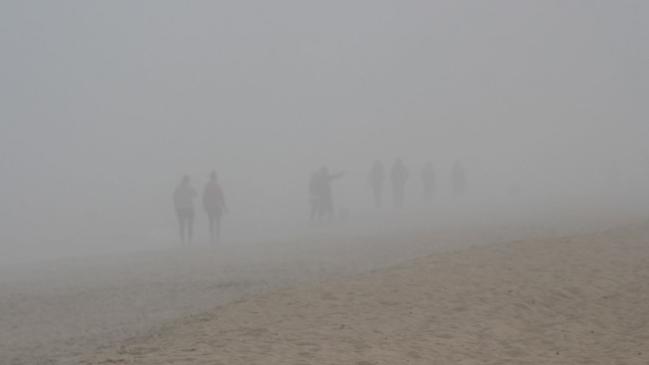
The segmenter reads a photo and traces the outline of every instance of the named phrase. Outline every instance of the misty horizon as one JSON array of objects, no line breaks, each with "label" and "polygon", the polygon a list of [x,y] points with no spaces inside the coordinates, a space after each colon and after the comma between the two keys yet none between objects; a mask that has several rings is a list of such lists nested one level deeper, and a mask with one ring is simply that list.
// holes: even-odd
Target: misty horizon
[{"label": "misty horizon", "polygon": [[[271,226],[287,234],[306,225],[308,174],[322,166],[347,173],[333,188],[337,207],[349,210],[351,224],[374,214],[366,176],[374,160],[381,160],[389,170],[396,158],[402,158],[410,171],[404,216],[421,216],[421,168],[430,160],[436,172],[437,186],[432,209],[441,216],[453,203],[449,180],[454,162],[462,161],[469,177],[466,203],[505,217],[563,199],[612,202],[636,211],[649,203],[649,167],[647,107],[647,4],[639,1],[579,1],[407,2],[375,1],[306,3],[297,1],[261,2],[83,2],[4,1],[0,7],[3,81],[0,85],[0,167],[2,175],[0,214],[0,252],[7,257],[47,251],[74,252],[65,245],[99,247],[118,237],[129,237],[133,249],[139,248],[137,240],[174,241],[176,236],[171,194],[181,176],[188,173],[199,191],[213,169],[217,170],[232,211],[224,223],[225,236],[232,239],[249,228]],[[196,221],[197,238],[204,239],[206,223],[199,206]],[[517,198],[529,203],[513,207]]]}]

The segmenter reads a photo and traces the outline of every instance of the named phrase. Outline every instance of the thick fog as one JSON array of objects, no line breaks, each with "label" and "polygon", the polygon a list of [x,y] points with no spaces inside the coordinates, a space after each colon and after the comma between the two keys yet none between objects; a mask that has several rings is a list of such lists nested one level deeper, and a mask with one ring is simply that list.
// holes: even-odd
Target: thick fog
[{"label": "thick fog", "polygon": [[[379,226],[386,222],[451,223],[494,221],[526,216],[539,218],[569,211],[576,216],[594,209],[649,212],[649,109],[649,3],[642,1],[200,1],[4,1],[0,5],[0,255],[5,262],[179,245],[171,195],[183,175],[189,175],[199,196],[196,202],[195,245],[207,245],[207,223],[199,198],[211,171],[216,169],[231,212],[224,218],[224,241],[262,240],[340,226]],[[346,174],[332,184],[337,215],[347,216],[347,223],[308,224],[309,174],[323,166]],[[399,157],[410,171],[404,208],[393,210],[388,178],[382,209],[374,209],[367,177],[374,160],[381,160],[388,171]],[[428,160],[435,167],[436,187],[430,208],[422,200],[421,170]],[[452,194],[451,171],[457,161],[465,167],[467,186],[462,198]]]}]

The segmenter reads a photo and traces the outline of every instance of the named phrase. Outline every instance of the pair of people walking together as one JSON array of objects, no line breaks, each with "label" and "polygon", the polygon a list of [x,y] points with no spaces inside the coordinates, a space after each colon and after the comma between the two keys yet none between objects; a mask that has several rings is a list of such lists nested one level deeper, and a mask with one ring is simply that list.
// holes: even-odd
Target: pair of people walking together
[{"label": "pair of people walking together", "polygon": [[[192,187],[189,175],[185,175],[180,183],[176,188],[173,195],[174,205],[178,221],[180,238],[182,243],[191,243],[193,236],[193,228],[195,212],[194,207],[194,201],[197,195],[196,190]],[[203,193],[202,199],[203,207],[208,217],[210,240],[213,245],[220,240],[221,225],[222,217],[228,211],[223,192],[218,182],[217,174],[214,170],[210,175],[210,179],[206,184]]]}]

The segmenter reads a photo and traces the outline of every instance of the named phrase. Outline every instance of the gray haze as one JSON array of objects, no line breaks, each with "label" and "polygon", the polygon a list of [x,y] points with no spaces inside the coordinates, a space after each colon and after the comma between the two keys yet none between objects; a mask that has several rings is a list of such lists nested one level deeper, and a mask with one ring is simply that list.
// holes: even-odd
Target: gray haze
[{"label": "gray haze", "polygon": [[[349,211],[351,223],[369,219],[374,214],[366,175],[376,158],[389,169],[399,156],[411,170],[405,212],[389,213],[390,199],[387,195],[383,219],[422,217],[420,170],[429,159],[435,167],[437,183],[431,220],[453,209],[456,218],[481,215],[509,217],[555,211],[547,206],[570,207],[575,214],[594,206],[644,213],[649,199],[649,68],[649,3],[645,1],[255,1],[1,1],[0,7],[0,256],[7,261],[169,246],[177,243],[171,195],[182,174],[190,174],[195,188],[200,192],[212,168],[217,170],[231,210],[224,223],[226,240],[258,239],[306,230],[308,174],[323,165],[348,173],[334,184],[337,205]],[[461,210],[454,204],[449,179],[455,160],[466,167],[468,186]],[[196,244],[206,241],[205,216],[197,203]]]}]

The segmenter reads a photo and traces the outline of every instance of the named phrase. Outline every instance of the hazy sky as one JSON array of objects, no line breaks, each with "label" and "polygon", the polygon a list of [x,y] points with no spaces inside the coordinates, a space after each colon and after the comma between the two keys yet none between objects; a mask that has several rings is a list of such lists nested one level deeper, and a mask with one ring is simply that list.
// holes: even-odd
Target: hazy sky
[{"label": "hazy sky", "polygon": [[217,169],[240,217],[277,207],[293,210],[302,206],[309,172],[323,164],[349,172],[345,187],[350,191],[361,185],[372,160],[379,158],[390,164],[399,155],[416,171],[427,160],[432,160],[441,175],[458,158],[479,176],[507,176],[502,179],[556,182],[558,173],[569,187],[594,177],[599,169],[649,173],[649,21],[649,2],[643,0],[443,1],[12,1],[0,2],[0,169],[0,236],[6,243],[19,237],[63,239],[79,228],[119,230],[140,220],[153,227],[168,222],[171,215],[170,195],[181,174],[191,174],[199,191],[212,167]]}]

